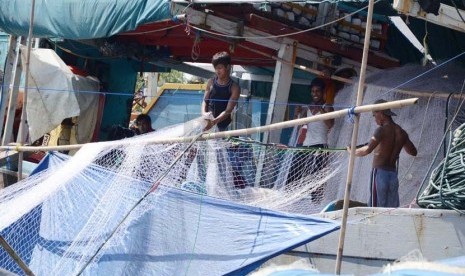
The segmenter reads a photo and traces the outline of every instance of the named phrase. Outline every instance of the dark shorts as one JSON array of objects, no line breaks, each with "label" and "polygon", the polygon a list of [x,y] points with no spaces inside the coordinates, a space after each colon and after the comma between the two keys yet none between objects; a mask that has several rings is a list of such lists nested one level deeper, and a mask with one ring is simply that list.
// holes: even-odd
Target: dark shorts
[{"label": "dark shorts", "polygon": [[399,196],[398,191],[399,185],[397,172],[378,168],[373,168],[372,170],[370,188],[370,196],[368,206],[373,207],[399,207]]}]

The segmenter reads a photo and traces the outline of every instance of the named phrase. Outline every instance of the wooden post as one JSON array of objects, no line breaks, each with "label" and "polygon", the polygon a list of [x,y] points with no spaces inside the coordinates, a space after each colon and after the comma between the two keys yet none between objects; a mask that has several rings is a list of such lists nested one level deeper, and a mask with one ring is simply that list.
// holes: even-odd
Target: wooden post
[{"label": "wooden post", "polygon": [[[31,0],[31,8],[29,30],[27,42],[27,48],[25,70],[25,87],[23,93],[23,105],[22,112],[20,129],[18,133],[21,145],[25,144],[26,139],[27,115],[27,111],[26,113],[27,105],[27,94],[28,88],[29,82],[28,84],[29,72],[30,54],[33,42],[32,40],[33,34],[33,27],[35,7],[35,0]],[[19,151],[18,166],[18,181],[22,180],[23,177],[22,172],[23,153]]]},{"label": "wooden post", "polygon": [[[286,39],[284,39],[280,47],[278,55],[280,59],[276,61],[275,70],[266,121],[266,126],[274,123],[283,121],[285,116],[286,106],[284,103],[287,103],[289,95],[293,74],[293,65],[295,61],[297,41]],[[262,181],[262,175],[267,173],[265,166],[266,160],[266,149],[260,152],[259,159],[257,166],[257,171],[255,177],[255,187],[258,187]],[[263,143],[279,143],[282,130],[279,129],[271,132],[265,132],[263,135]],[[287,62],[281,62],[281,60],[285,60]],[[271,168],[269,165],[267,169]]]},{"label": "wooden post", "polygon": [[[285,116],[286,107],[288,100],[293,74],[293,66],[295,62],[297,41],[293,40],[285,39],[281,45],[278,55],[280,59],[276,61],[275,71],[273,81],[269,104],[266,121],[266,126],[274,123],[283,121]],[[280,143],[281,130],[270,133],[264,133],[262,142],[267,143]],[[287,62],[282,62],[283,60]]]},{"label": "wooden post", "polygon": [[[350,193],[352,181],[354,163],[355,161],[355,152],[357,143],[359,124],[360,116],[358,113],[355,117],[351,143],[351,149],[348,168],[348,172],[345,191],[343,209],[343,213],[339,238],[336,262],[335,273],[339,275],[341,271],[341,267],[344,244],[347,221],[348,210],[350,199]],[[362,104],[366,69],[370,41],[372,22],[374,0],[369,0],[367,22],[365,33],[364,46],[359,81],[358,86],[356,106],[358,106]]]}]

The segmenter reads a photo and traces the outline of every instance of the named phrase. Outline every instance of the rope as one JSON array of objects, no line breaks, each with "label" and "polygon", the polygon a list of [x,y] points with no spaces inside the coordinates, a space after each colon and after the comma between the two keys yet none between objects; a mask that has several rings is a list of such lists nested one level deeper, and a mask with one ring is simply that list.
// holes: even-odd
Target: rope
[{"label": "rope", "polygon": [[[417,148],[423,148],[421,147],[422,137],[424,132],[424,128],[426,124],[426,119],[428,118],[429,112],[430,102],[434,96],[434,91],[429,98],[426,105],[420,130],[420,134],[417,141],[416,146],[417,144]],[[414,156],[412,159],[408,168],[403,174],[399,181],[399,185],[404,183],[403,182],[407,177],[414,164],[417,159],[417,156]],[[414,203],[415,201],[415,197],[410,204],[410,205]],[[398,165],[397,168],[399,167]]]},{"label": "rope", "polygon": [[455,130],[453,135],[450,135],[450,142],[448,149],[448,153],[445,157],[432,173],[427,187],[418,199],[419,206],[427,208],[441,208],[452,209],[457,211],[462,214],[465,214],[465,186],[465,124],[463,124]]},{"label": "rope", "polygon": [[347,113],[348,117],[347,118],[350,123],[354,124],[354,118],[356,114],[355,111],[355,106],[350,107],[347,111]]},{"label": "rope", "polygon": [[196,31],[196,33],[192,48],[191,53],[191,57],[193,61],[196,61],[200,56],[200,48],[201,36],[200,31]]},{"label": "rope", "polygon": [[264,143],[260,141],[254,140],[250,138],[242,137],[229,137],[229,141],[233,143],[242,144],[248,144],[260,146],[281,148],[284,150],[292,152],[313,152],[317,151],[326,152],[332,152],[345,151],[348,149],[344,148],[324,148],[301,146],[287,146],[282,144],[276,143]]}]

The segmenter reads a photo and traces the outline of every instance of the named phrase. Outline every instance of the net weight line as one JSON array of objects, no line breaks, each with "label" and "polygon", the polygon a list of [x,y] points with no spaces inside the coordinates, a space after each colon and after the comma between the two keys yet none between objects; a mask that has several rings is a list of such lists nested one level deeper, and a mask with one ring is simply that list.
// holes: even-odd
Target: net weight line
[{"label": "net weight line", "polygon": [[79,271],[76,275],[81,275],[82,273],[87,267],[95,258],[101,250],[113,236],[123,224],[129,216],[138,205],[149,195],[156,190],[162,180],[167,176],[169,172],[180,159],[204,133],[202,131],[201,133],[193,137],[191,141],[188,145],[175,159],[170,165],[158,178],[149,190],[131,207],[127,213],[101,245],[91,257],[84,265]]}]

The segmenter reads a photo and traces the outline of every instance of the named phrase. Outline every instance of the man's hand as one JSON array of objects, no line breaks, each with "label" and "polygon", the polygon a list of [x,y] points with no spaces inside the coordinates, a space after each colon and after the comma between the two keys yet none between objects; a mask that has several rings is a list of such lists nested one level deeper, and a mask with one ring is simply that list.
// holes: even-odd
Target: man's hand
[{"label": "man's hand", "polygon": [[216,124],[215,120],[206,119],[207,123],[206,127],[202,130],[205,131],[206,131],[210,129]]},{"label": "man's hand", "polygon": [[300,116],[302,112],[302,106],[298,105],[296,107],[295,105],[294,115],[294,119],[298,119]]},{"label": "man's hand", "polygon": [[206,131],[212,128],[216,123],[216,121],[214,117],[213,116],[212,112],[204,112],[202,115],[203,119],[206,121],[206,125],[203,130],[204,131]]}]

